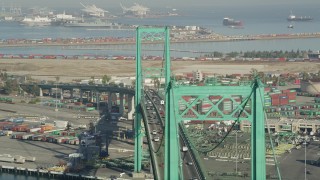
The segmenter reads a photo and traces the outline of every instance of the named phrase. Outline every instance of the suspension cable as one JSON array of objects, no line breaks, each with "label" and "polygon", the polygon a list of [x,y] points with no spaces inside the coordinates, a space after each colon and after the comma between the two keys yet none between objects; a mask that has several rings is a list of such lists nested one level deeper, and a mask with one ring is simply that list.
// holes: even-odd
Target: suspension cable
[{"label": "suspension cable", "polygon": [[[170,93],[172,91],[173,105],[174,115],[175,125],[179,126],[179,124],[178,124],[176,115],[177,115],[175,108],[176,107],[175,104],[175,99],[173,97],[175,97],[174,94],[174,90],[172,90],[167,93]],[[181,179],[183,179],[183,170],[181,165],[180,167],[180,173],[179,171]],[[180,162],[180,164],[182,164],[182,162],[181,153],[178,153],[179,158]],[[168,85],[172,87],[172,84],[170,84]],[[172,83],[172,81],[170,81],[168,82]],[[168,101],[167,103],[169,103]]]},{"label": "suspension cable", "polygon": [[[275,154],[274,147],[270,131],[270,127],[268,121],[267,115],[265,111],[265,107],[263,105],[263,112],[265,117],[264,119],[267,125],[268,134],[271,145],[273,155],[275,163],[276,169],[278,175],[278,179],[280,180],[282,179],[281,176],[279,167],[277,159]],[[261,102],[263,102],[262,98],[262,94],[260,89],[259,87],[259,91]]]}]

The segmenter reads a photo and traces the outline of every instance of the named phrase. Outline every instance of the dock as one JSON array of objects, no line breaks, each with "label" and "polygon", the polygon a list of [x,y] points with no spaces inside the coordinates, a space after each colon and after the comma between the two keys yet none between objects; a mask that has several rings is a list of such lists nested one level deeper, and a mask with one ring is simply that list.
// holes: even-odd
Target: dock
[{"label": "dock", "polygon": [[40,169],[35,169],[20,167],[6,166],[0,165],[0,173],[17,174],[28,176],[39,177],[53,178],[71,180],[101,180],[106,179],[101,177],[83,175],[79,174],[67,173],[61,172],[51,171]]}]

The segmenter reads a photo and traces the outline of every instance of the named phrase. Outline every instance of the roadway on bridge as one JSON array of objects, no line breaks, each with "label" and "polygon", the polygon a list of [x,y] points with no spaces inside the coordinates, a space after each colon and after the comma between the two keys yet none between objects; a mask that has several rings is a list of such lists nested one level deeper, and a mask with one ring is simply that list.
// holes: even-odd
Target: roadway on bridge
[{"label": "roadway on bridge", "polygon": [[[150,119],[152,119],[151,122],[152,124],[157,123],[160,125],[160,122],[162,126],[158,126],[155,128],[161,128],[159,129],[153,129],[151,130],[156,130],[157,133],[162,132],[160,133],[164,133],[164,127],[163,129],[164,121],[164,116],[165,112],[164,109],[165,109],[164,105],[160,103],[162,99],[160,97],[157,93],[157,92],[151,89],[151,90],[146,91],[146,97],[148,97],[148,99],[147,104],[144,104],[148,107],[149,105],[149,110],[152,114]],[[182,150],[181,153],[183,173],[184,179],[200,179],[199,173],[195,165],[196,164],[194,159],[191,154],[190,150],[183,152]],[[179,133],[180,145],[181,148],[186,145],[183,135],[180,131]],[[163,135],[159,136],[161,135],[155,137],[160,137]],[[150,109],[152,107],[155,109]],[[161,142],[161,138],[160,140],[159,142]],[[149,120],[148,125],[150,122]],[[158,118],[158,120],[155,119]],[[164,148],[163,151],[164,153]]]}]

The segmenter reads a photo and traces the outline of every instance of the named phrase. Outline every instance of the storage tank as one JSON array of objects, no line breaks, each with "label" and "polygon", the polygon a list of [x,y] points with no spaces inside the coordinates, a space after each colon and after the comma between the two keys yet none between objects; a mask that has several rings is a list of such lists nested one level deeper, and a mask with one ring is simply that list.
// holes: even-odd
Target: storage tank
[{"label": "storage tank", "polygon": [[305,81],[301,81],[300,83],[301,91],[303,92],[307,92],[307,93],[315,95],[316,94],[320,94],[320,78],[319,80]]}]

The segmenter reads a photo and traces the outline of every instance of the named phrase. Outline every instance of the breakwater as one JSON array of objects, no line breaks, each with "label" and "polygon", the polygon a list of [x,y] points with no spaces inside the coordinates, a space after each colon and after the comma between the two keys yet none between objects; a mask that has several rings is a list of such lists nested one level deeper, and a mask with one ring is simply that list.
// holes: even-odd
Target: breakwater
[{"label": "breakwater", "polygon": [[[12,39],[0,40],[0,47],[19,47],[42,46],[81,46],[104,45],[132,45],[136,43],[135,38],[131,37],[122,38],[106,37],[101,37],[97,38],[65,38],[67,39],[59,38],[29,39]],[[199,37],[177,38],[171,38],[170,41],[172,44],[181,43],[188,43],[211,42],[218,42],[241,41],[266,40],[287,39],[297,39],[316,38],[320,38],[320,32],[313,33],[306,33],[284,34],[272,34],[250,35],[244,35],[228,36],[220,35]],[[151,41],[142,43],[155,44],[163,43],[163,41]]]}]

